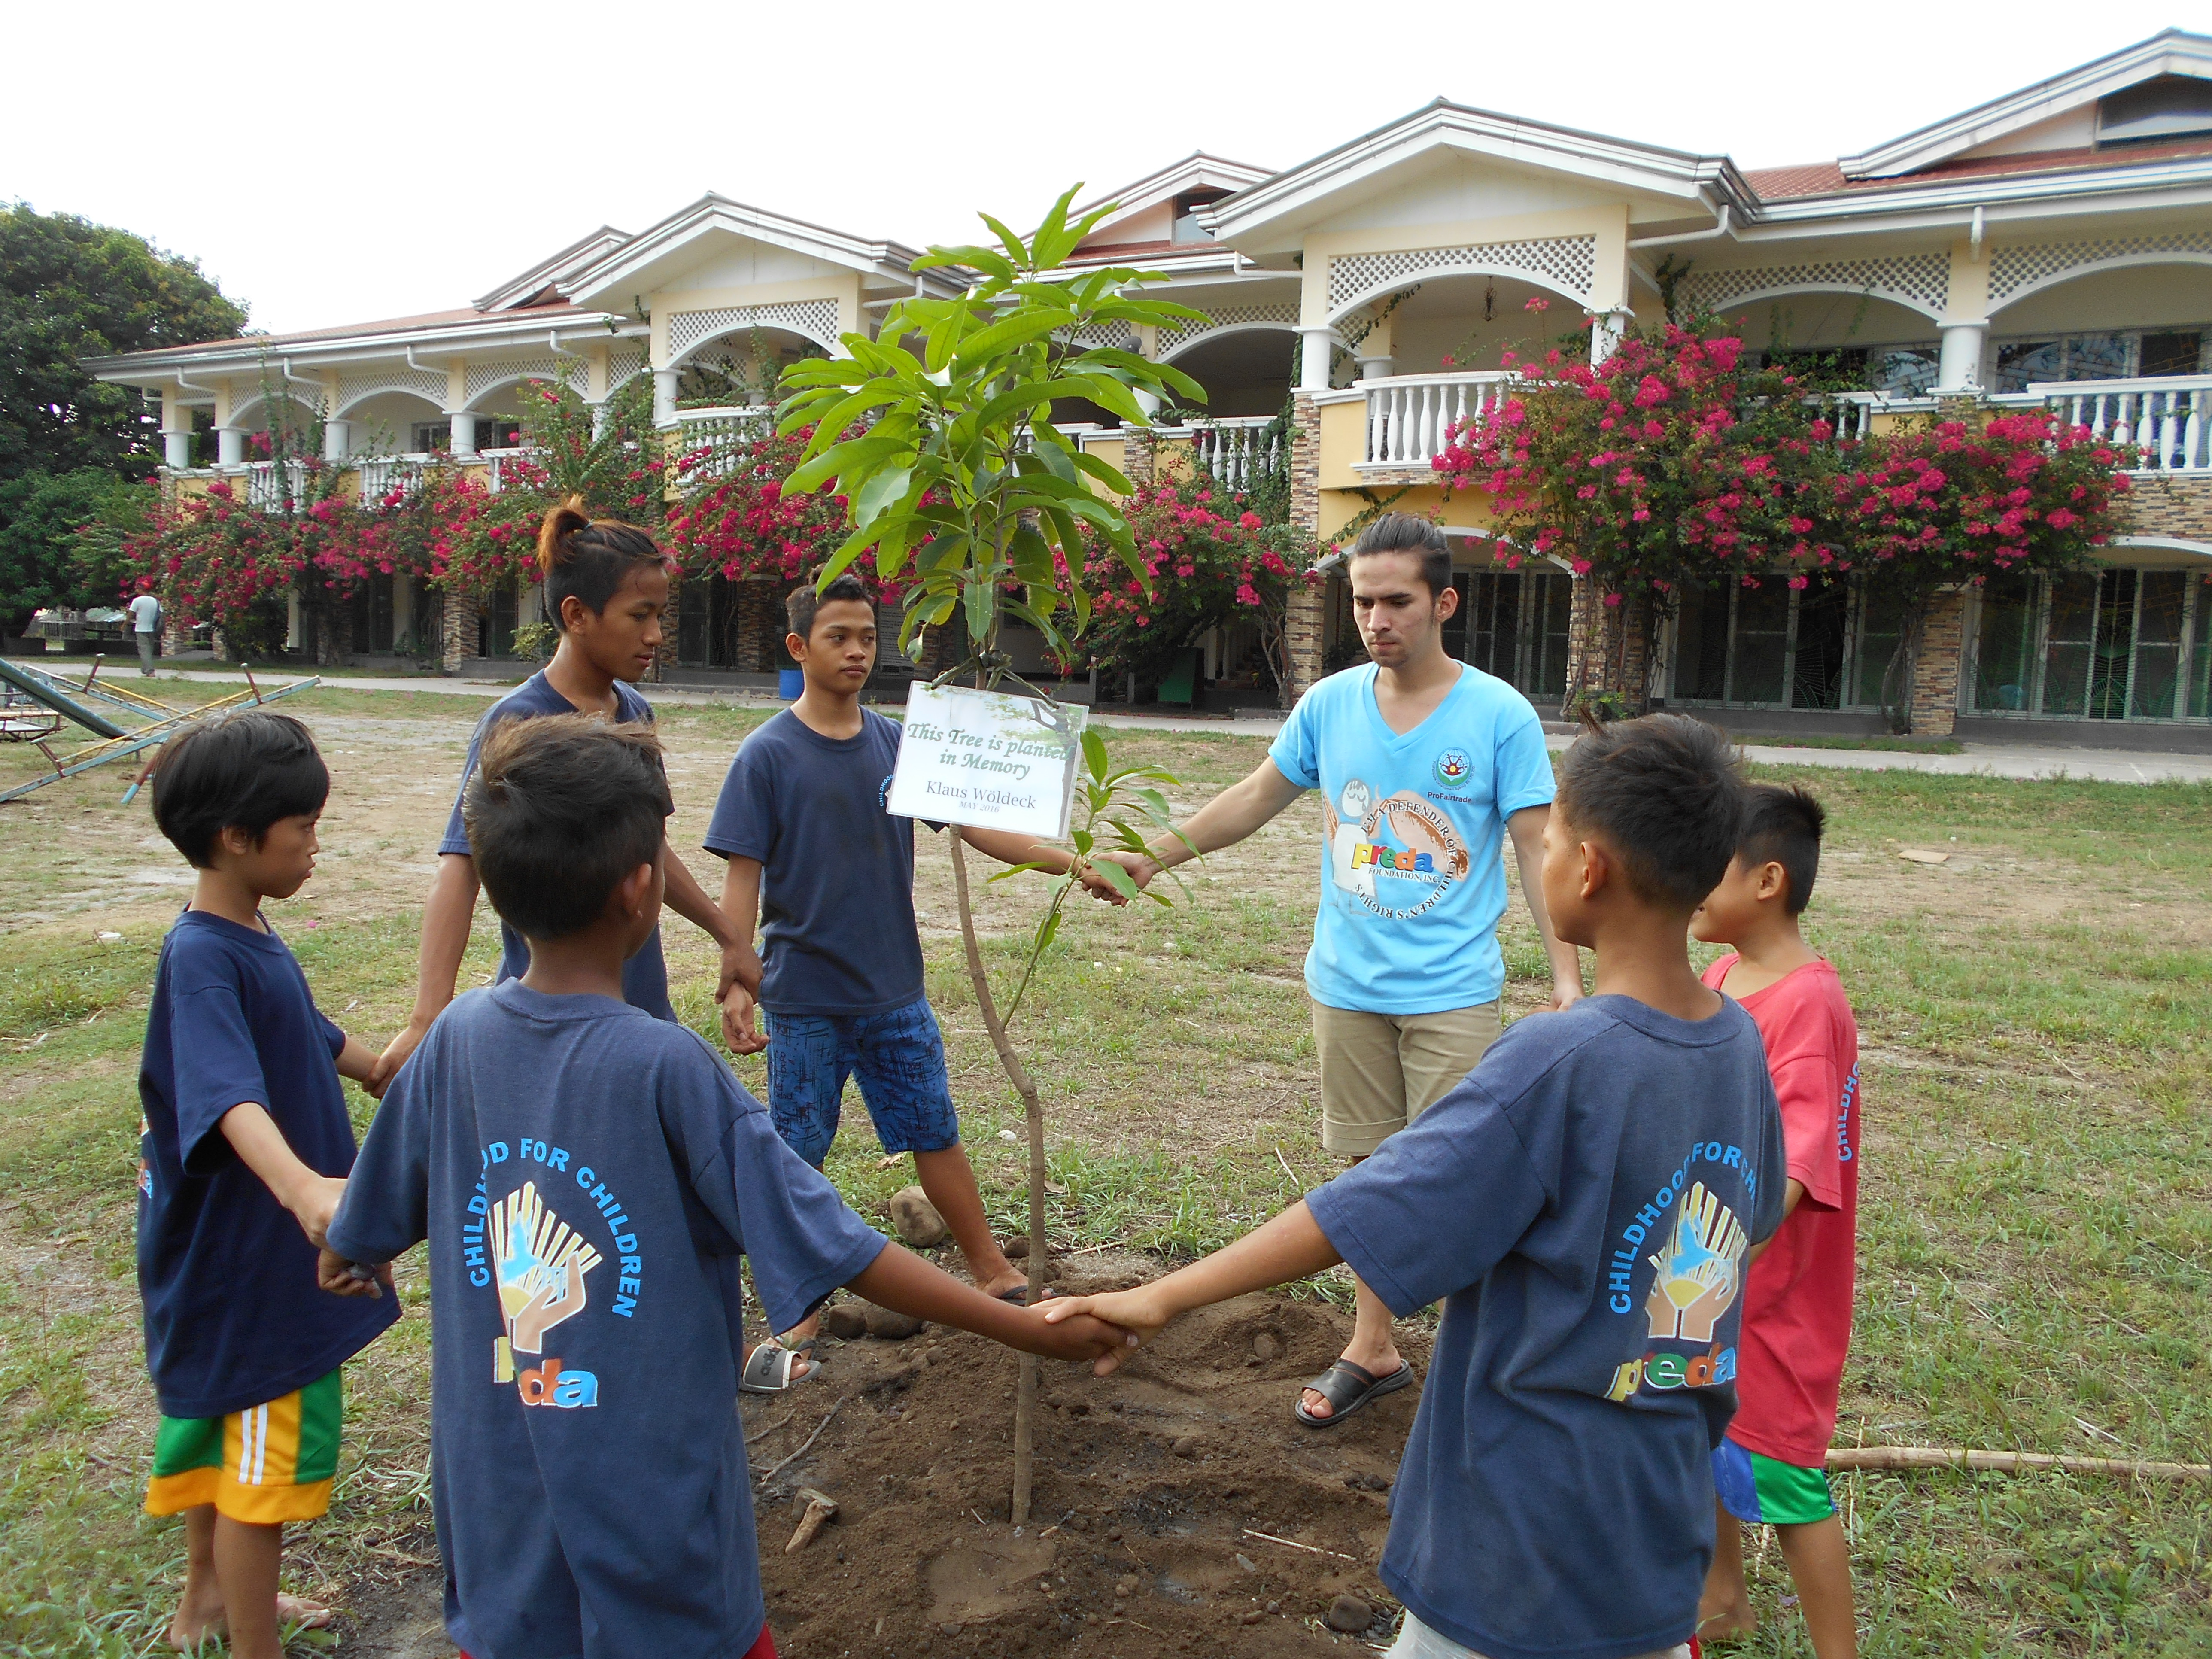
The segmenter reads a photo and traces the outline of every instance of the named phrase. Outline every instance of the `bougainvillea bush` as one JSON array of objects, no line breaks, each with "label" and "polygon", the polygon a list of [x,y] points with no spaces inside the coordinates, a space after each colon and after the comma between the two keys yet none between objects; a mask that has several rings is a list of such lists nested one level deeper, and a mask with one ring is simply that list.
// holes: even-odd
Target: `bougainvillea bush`
[{"label": "bougainvillea bush", "polygon": [[1132,575],[1115,550],[1100,543],[1086,550],[1086,576],[1095,596],[1089,625],[1076,641],[1084,660],[1109,672],[1157,679],[1170,670],[1177,653],[1210,629],[1256,622],[1279,696],[1285,682],[1284,632],[1288,599],[1294,587],[1322,580],[1312,570],[1320,549],[1310,533],[1285,524],[1267,525],[1249,500],[1200,477],[1170,479],[1135,489],[1126,502],[1129,526],[1145,568],[1146,580]]},{"label": "bougainvillea bush", "polygon": [[1938,587],[2007,570],[2054,572],[2076,566],[2108,536],[2130,455],[2034,413],[1996,417],[1976,428],[1954,420],[1859,438],[1838,430],[1845,405],[1808,392],[1791,374],[1745,366],[1741,339],[1707,317],[1625,337],[1611,357],[1595,367],[1558,348],[1525,362],[1506,361],[1527,378],[1492,410],[1455,431],[1433,465],[1446,489],[1485,492],[1512,566],[1534,555],[1564,562],[1600,601],[1594,649],[1581,652],[1567,699],[1640,709],[1649,692],[1634,665],[1651,659],[1631,642],[1646,641],[1685,593],[1720,583],[1808,585],[1815,572],[1854,573],[1871,595],[1902,609],[1908,621],[1899,658],[1910,659],[1927,603]]}]

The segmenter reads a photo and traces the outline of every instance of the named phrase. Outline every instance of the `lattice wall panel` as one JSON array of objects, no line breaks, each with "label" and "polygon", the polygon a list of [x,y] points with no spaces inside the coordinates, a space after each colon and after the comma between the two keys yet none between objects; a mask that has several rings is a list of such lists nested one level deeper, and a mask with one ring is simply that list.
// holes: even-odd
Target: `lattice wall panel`
[{"label": "lattice wall panel", "polygon": [[1168,358],[1182,348],[1201,337],[1220,330],[1260,324],[1274,324],[1294,328],[1299,320],[1299,306],[1294,300],[1278,302],[1218,307],[1211,311],[1209,321],[1179,323],[1158,331],[1155,353],[1161,361]]},{"label": "lattice wall panel", "polygon": [[697,344],[737,330],[755,326],[775,326],[799,334],[829,349],[836,347],[838,310],[836,300],[820,299],[671,313],[669,320],[669,347],[672,359],[680,358]]},{"label": "lattice wall panel", "polygon": [[610,352],[607,368],[607,391],[611,393],[645,368],[647,358],[642,349],[619,349]]},{"label": "lattice wall panel", "polygon": [[1422,277],[1480,270],[1523,274],[1540,278],[1545,284],[1587,302],[1595,286],[1595,238],[1584,235],[1346,256],[1331,259],[1328,281],[1328,306],[1334,313],[1359,299]]},{"label": "lattice wall panel", "polygon": [[340,375],[338,385],[339,408],[349,408],[363,398],[386,391],[403,392],[426,398],[442,410],[447,389],[447,376],[434,372],[372,368],[362,373]]},{"label": "lattice wall panel", "polygon": [[1992,307],[2001,306],[2026,289],[2063,276],[2088,271],[2106,264],[2166,253],[2212,253],[2212,233],[2201,232],[2066,244],[1996,246],[1990,254],[1990,301]]},{"label": "lattice wall panel", "polygon": [[468,364],[465,378],[465,398],[471,404],[485,392],[506,383],[524,380],[564,381],[580,392],[586,386],[588,366],[581,358],[548,356],[543,358],[519,359]]},{"label": "lattice wall panel", "polygon": [[1843,290],[1891,300],[1940,318],[1948,293],[1949,256],[1932,252],[1877,257],[1826,263],[1716,270],[1692,270],[1681,285],[1680,296],[1696,307],[1716,311],[1748,295],[1780,289]]}]

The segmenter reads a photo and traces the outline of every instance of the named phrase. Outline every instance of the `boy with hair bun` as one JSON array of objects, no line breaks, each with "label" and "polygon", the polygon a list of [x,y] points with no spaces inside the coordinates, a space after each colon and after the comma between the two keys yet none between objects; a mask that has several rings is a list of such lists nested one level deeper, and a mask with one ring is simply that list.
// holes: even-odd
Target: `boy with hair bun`
[{"label": "boy with hair bun", "polygon": [[742,1422],[732,1405],[740,1383],[741,1254],[769,1319],[794,1326],[841,1284],[883,1305],[1060,1358],[1091,1358],[1126,1340],[1099,1321],[1059,1328],[960,1284],[874,1232],[780,1139],[763,1109],[701,1037],[624,1000],[623,969],[653,938],[662,902],[669,797],[658,742],[647,728],[559,715],[501,724],[486,736],[464,806],[473,859],[495,908],[528,942],[525,974],[456,999],[393,1080],[328,1235],[320,1280],[340,1296],[377,1296],[349,1263],[382,1263],[428,1238],[433,1320],[433,1484],[450,1636],[465,1651],[492,1659],[536,1654],[614,1659],[770,1659]]},{"label": "boy with hair bun", "polygon": [[1798,787],[1759,786],[1752,789],[1739,848],[1726,873],[1691,921],[1695,938],[1735,947],[1705,969],[1704,983],[1736,1000],[1757,1023],[1778,1099],[1788,1160],[1784,1224],[1747,1279],[1738,1386],[1741,1407],[1712,1459],[1718,1500],[1717,1553],[1699,1613],[1705,1640],[1741,1638],[1756,1629],[1741,1550],[1743,1523],[1773,1524],[1818,1659],[1853,1659],[1857,1649],[1848,1547],[1825,1474],[1852,1323],[1861,1109],[1855,1018],[1834,968],[1806,944],[1798,922],[1813,894],[1826,816],[1815,799]]},{"label": "boy with hair bun", "polygon": [[[379,1059],[377,1091],[398,1070],[454,994],[459,969],[469,941],[479,884],[464,822],[463,799],[489,734],[507,720],[585,713],[617,722],[652,722],[653,708],[634,685],[650,671],[661,642],[670,589],[666,557],[645,529],[619,520],[590,519],[578,496],[550,508],[539,528],[538,551],[544,611],[562,635],[552,660],[486,711],[472,736],[423,917],[416,1000],[408,1022]],[[720,910],[678,858],[665,862],[668,905],[714,939],[724,955],[719,998],[735,971],[735,934]],[[657,932],[623,970],[623,998],[659,1018],[674,1020],[660,939]],[[502,921],[500,980],[519,977],[529,964],[524,937]]]},{"label": "boy with hair bun", "polygon": [[1735,853],[1745,788],[1724,735],[1691,719],[1657,714],[1588,732],[1565,755],[1543,842],[1542,896],[1558,939],[1595,951],[1595,992],[1568,1008],[1516,1022],[1462,1083],[1362,1162],[1226,1249],[1134,1291],[1048,1304],[1047,1320],[1093,1313],[1146,1340],[1180,1312],[1347,1263],[1398,1317],[1441,1298],[1444,1315],[1397,1483],[1380,1578],[1407,1609],[1396,1659],[1602,1659],[1687,1651],[1711,1554],[1710,1455],[1734,1410],[1743,1265],[1782,1218],[1782,1133],[1756,1027],[1738,1006],[1700,983],[1686,954],[1686,922]]},{"label": "boy with hair bun", "polygon": [[339,1077],[368,1082],[376,1057],[319,1012],[299,964],[260,912],[264,901],[291,897],[311,876],[330,777],[305,726],[288,715],[252,710],[194,724],[163,744],[151,781],[155,822],[198,873],[192,899],[162,942],[138,1077],[143,1110],[137,1247],[148,1364],[161,1405],[147,1512],[185,1516],[187,1573],[167,1640],[187,1650],[224,1632],[238,1659],[277,1659],[280,1623],[319,1628],[331,1613],[278,1593],[283,1526],[325,1514],[337,1462],[343,1407],[340,1366],[398,1317],[395,1304],[338,1304],[316,1291],[317,1255],[356,1150]]}]

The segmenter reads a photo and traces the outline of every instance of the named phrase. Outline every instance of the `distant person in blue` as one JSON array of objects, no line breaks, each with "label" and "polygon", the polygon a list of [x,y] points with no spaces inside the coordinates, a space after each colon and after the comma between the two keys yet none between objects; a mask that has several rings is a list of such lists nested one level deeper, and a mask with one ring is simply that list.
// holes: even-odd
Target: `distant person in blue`
[{"label": "distant person in blue", "polygon": [[[1448,541],[1436,525],[1409,514],[1383,514],[1359,536],[1346,561],[1353,614],[1371,662],[1327,677],[1304,694],[1261,765],[1210,802],[1144,858],[1109,853],[1142,886],[1162,870],[1243,840],[1312,788],[1322,793],[1321,900],[1305,969],[1319,1062],[1324,1149],[1355,1160],[1370,1156],[1466,1077],[1499,1035],[1504,966],[1496,932],[1508,903],[1500,842],[1510,835],[1528,910],[1550,963],[1555,1011],[1583,994],[1577,952],[1553,933],[1540,890],[1541,839],[1555,786],[1540,722],[1527,699],[1510,684],[1449,655],[1443,629],[1459,606]],[[1357,1287],[1354,1333],[1340,1359],[1303,1389],[1293,1412],[1307,1427],[1325,1428],[1412,1381],[1383,1299],[1363,1282]]]},{"label": "distant person in blue", "polygon": [[[507,720],[582,712],[618,722],[652,721],[653,709],[633,685],[650,670],[662,640],[670,587],[666,558],[645,530],[617,520],[588,519],[579,497],[549,510],[540,527],[538,547],[544,611],[560,629],[560,643],[549,664],[494,705],[482,718],[471,738],[463,777],[439,852],[439,867],[423,915],[416,1002],[409,1021],[380,1058],[379,1088],[398,1071],[454,995],[459,969],[471,936],[479,883],[463,822],[462,799],[488,734]],[[735,970],[735,935],[728,922],[679,858],[670,858],[665,867],[668,906],[713,937],[723,952],[723,988]],[[674,1020],[660,940],[657,933],[623,969],[623,998],[659,1018]],[[528,965],[523,936],[503,922],[500,981],[520,976]]]},{"label": "distant person in blue", "polygon": [[1056,1326],[962,1285],[869,1229],[776,1135],[764,1111],[699,1036],[626,1000],[623,969],[651,940],[663,901],[670,794],[652,732],[572,715],[504,724],[487,736],[464,805],[476,866],[495,908],[530,944],[525,974],[455,1000],[392,1082],[328,1233],[321,1283],[339,1296],[378,1297],[383,1286],[356,1266],[385,1263],[427,1237],[433,1323],[433,1486],[448,1634],[467,1654],[606,1659],[770,1659],[738,1391],[744,1257],[769,1318],[790,1327],[843,1284],[875,1303],[1062,1359],[1092,1358],[1127,1340],[1095,1320]]},{"label": "distant person in blue", "polygon": [[1093,1314],[1146,1339],[1181,1312],[1347,1263],[1401,1316],[1443,1300],[1434,1354],[1393,1496],[1380,1578],[1407,1610],[1395,1659],[1614,1659],[1688,1652],[1714,1541],[1712,1452],[1733,1414],[1745,1268],[1782,1221],[1788,1178],[1780,1116],[1756,1024],[1736,1002],[1702,985],[1686,952],[1688,918],[1730,866],[1747,794],[1724,733],[1681,716],[1656,715],[1585,734],[1566,754],[1539,878],[1559,938],[1595,952],[1595,992],[1563,1012],[1516,1023],[1468,1077],[1378,1152],[1226,1249],[1139,1290],[1048,1304],[1047,1319]]},{"label": "distant person in blue", "polygon": [[315,1290],[317,1251],[355,1160],[355,1141],[339,1077],[368,1080],[376,1056],[320,1014],[297,962],[260,913],[264,902],[294,896],[311,876],[330,777],[304,725],[288,716],[256,710],[193,725],[163,745],[151,781],[155,822],[198,873],[193,896],[161,946],[143,1053],[137,1256],[148,1362],[161,1406],[147,1511],[186,1516],[186,1583],[167,1636],[186,1650],[224,1632],[238,1659],[278,1659],[281,1626],[321,1627],[331,1613],[278,1592],[282,1528],[325,1514],[336,1471],[342,1421],[341,1366],[398,1316],[395,1306],[337,1303]]},{"label": "distant person in blue", "polygon": [[[787,649],[805,676],[801,697],[746,738],[731,766],[702,844],[728,861],[721,905],[738,939],[738,967],[723,988],[724,1036],[735,1053],[768,1052],[769,1108],[778,1131],[804,1161],[819,1169],[836,1136],[845,1085],[854,1077],[885,1153],[913,1152],[917,1180],[960,1247],[975,1285],[994,1297],[1026,1301],[1026,1275],[1010,1263],[991,1232],[960,1133],[939,1028],[924,992],[922,953],[913,903],[913,822],[885,811],[902,726],[859,702],[878,654],[877,615],[865,586],[848,574],[818,592],[809,583],[787,596]],[[1073,855],[1028,836],[964,827],[964,841],[1000,861],[1065,872]],[[804,1355],[815,1335],[812,1318],[784,1340]],[[1091,873],[1085,883],[1096,896],[1122,902],[1106,878]],[[763,945],[757,956],[751,945],[757,921]]]}]

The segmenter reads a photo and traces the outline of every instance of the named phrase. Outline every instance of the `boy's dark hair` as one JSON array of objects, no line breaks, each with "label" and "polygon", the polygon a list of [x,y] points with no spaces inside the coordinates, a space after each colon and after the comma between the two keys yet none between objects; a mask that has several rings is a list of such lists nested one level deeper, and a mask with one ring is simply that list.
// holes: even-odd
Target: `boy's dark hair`
[{"label": "boy's dark hair", "polygon": [[1444,532],[1432,521],[1414,514],[1384,514],[1370,524],[1360,534],[1347,557],[1347,562],[1369,555],[1407,550],[1419,555],[1420,574],[1432,600],[1452,585],[1452,555]]},{"label": "boy's dark hair", "polygon": [[672,805],[658,738],[645,723],[611,724],[596,715],[575,714],[504,720],[486,737],[464,799],[464,818],[477,871],[496,912],[526,938],[550,941],[579,931],[598,920],[617,884],[638,866],[658,857]]},{"label": "boy's dark hair", "polygon": [[1694,908],[1723,878],[1739,845],[1747,789],[1729,739],[1717,728],[1683,715],[1661,714],[1591,728],[1577,739],[1563,757],[1558,785],[1556,809],[1573,829],[1600,832],[1619,856],[1631,887],[1650,900],[1686,912]]},{"label": "boy's dark hair", "polygon": [[188,726],[162,744],[151,781],[153,815],[161,831],[196,868],[211,867],[214,848],[222,830],[234,826],[248,832],[258,847],[278,819],[320,812],[329,793],[329,775],[307,727],[298,720],[279,713],[254,710],[216,716]]},{"label": "boy's dark hair", "polygon": [[544,607],[556,628],[566,628],[562,617],[562,600],[573,594],[595,615],[600,615],[635,569],[644,565],[664,566],[665,556],[647,531],[621,520],[590,519],[580,496],[572,495],[545,513],[538,538],[538,558],[544,586]]},{"label": "boy's dark hair", "polygon": [[1784,908],[1792,917],[1802,913],[1808,904],[1817,876],[1826,813],[1816,799],[1798,785],[1760,784],[1749,787],[1738,854],[1749,867],[1775,861],[1782,866],[1788,883]]},{"label": "boy's dark hair", "polygon": [[840,601],[857,601],[869,605],[872,616],[875,604],[862,580],[848,572],[840,574],[818,592],[812,582],[805,583],[788,592],[786,601],[788,631],[809,641],[817,613],[821,605]]}]

